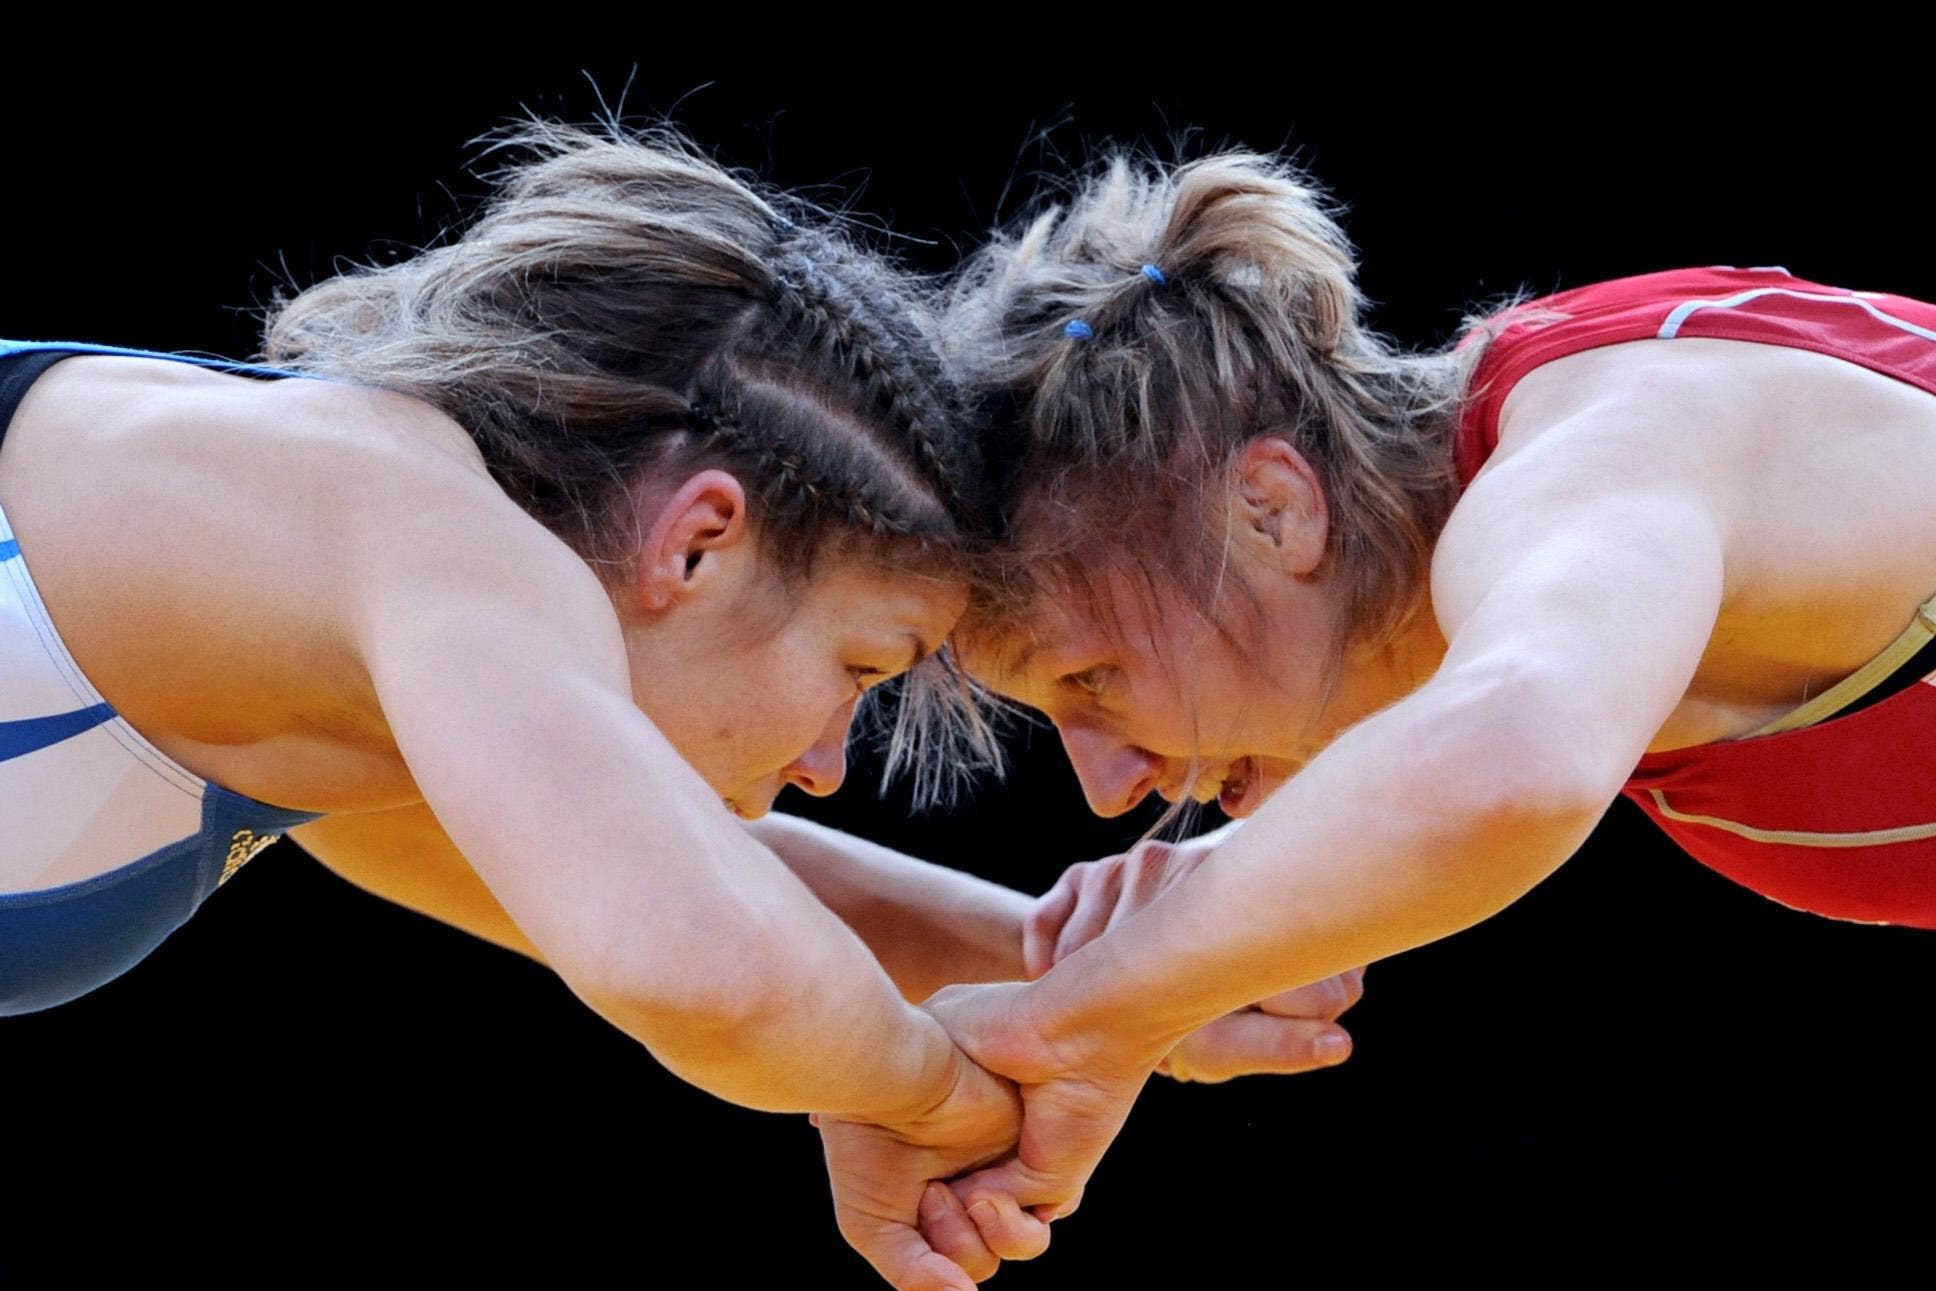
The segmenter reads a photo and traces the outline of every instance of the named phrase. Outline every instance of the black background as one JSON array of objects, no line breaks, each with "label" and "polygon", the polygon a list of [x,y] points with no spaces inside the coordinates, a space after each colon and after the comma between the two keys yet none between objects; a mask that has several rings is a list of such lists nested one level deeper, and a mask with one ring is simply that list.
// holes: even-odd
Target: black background
[{"label": "black background", "polygon": [[[813,55],[753,68],[743,57],[667,58],[663,40],[613,34],[565,58],[293,52],[278,44],[246,59],[62,61],[18,46],[0,87],[6,267],[0,334],[249,355],[253,309],[276,281],[312,282],[337,263],[427,242],[478,192],[465,142],[525,106],[582,119],[617,94],[637,64],[627,111],[676,115],[703,143],[785,185],[827,184],[907,236],[906,255],[936,270],[1049,171],[1099,138],[1292,148],[1345,200],[1379,326],[1416,345],[1443,342],[1465,306],[1524,284],[1542,290],[1688,263],[1782,264],[1815,280],[1933,298],[1925,114],[1908,83],[1840,62],[1819,75],[1780,78],[1752,43],[1615,71],[1558,57],[1396,69],[1361,47],[1329,59],[1183,68],[1150,49],[1009,50],[953,68]],[[1399,1269],[1572,1279],[1622,1265],[1835,1253],[1851,1271],[1926,1246],[1931,937],[1845,925],[1792,913],[1703,871],[1621,804],[1581,855],[1526,900],[1480,929],[1372,969],[1351,1062],[1335,1072],[1213,1088],[1156,1083],[1048,1257],[999,1276],[1009,1288],[1274,1285]],[[147,963],[84,1000],[0,1028],[0,1282],[70,1284],[110,1264],[224,1280],[318,1274],[717,1287],[868,1286],[870,1275],[833,1234],[814,1136],[802,1118],[747,1113],[680,1085],[535,966],[352,890],[285,843],[260,857]],[[1048,731],[1021,740],[1014,776],[955,815],[910,819],[898,798],[874,799],[866,764],[814,815],[1036,892],[1070,862],[1116,849],[1147,820],[1092,821]],[[276,482],[230,501],[276,523]]]}]

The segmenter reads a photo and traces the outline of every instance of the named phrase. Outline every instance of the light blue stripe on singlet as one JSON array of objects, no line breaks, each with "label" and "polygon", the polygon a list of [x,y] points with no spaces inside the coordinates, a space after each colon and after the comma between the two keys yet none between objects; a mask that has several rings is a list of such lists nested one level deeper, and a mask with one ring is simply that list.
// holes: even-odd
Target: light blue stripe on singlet
[{"label": "light blue stripe on singlet", "polygon": [[36,718],[0,722],[0,762],[11,760],[67,740],[114,718],[117,712],[104,702],[80,710]]},{"label": "light blue stripe on singlet", "polygon": [[1696,312],[1711,309],[1735,309],[1769,295],[1778,295],[1802,300],[1857,306],[1881,322],[1930,341],[1936,342],[1936,332],[1891,315],[1857,296],[1836,296],[1771,287],[1748,290],[1722,299],[1700,299],[1683,302],[1670,312],[1657,334],[1658,339],[1675,339],[1687,319]]},{"label": "light blue stripe on singlet", "polygon": [[17,541],[12,539],[0,540],[0,563],[13,559],[20,553]]}]

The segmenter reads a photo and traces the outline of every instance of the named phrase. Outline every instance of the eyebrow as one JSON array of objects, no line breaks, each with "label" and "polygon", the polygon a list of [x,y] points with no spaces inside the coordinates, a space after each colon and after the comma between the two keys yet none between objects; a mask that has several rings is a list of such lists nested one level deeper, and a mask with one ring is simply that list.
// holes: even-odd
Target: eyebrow
[{"label": "eyebrow", "polygon": [[1000,664],[1004,672],[1012,676],[1023,673],[1046,648],[1046,643],[1040,636],[1032,636],[1028,643],[1020,649],[1003,657]]}]

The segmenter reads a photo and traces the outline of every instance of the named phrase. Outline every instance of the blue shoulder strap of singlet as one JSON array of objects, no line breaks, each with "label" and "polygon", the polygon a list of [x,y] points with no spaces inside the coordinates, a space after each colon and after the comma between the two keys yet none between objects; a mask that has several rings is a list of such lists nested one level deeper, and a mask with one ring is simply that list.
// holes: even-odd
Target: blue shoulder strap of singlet
[{"label": "blue shoulder strap of singlet", "polygon": [[[0,437],[4,436],[7,420],[27,388],[53,360],[81,353],[163,359],[254,376],[330,380],[309,374],[224,359],[83,342],[34,342],[0,338],[0,362],[32,354],[44,356],[49,362],[23,358],[0,373]],[[78,731],[119,716],[110,705],[103,703],[77,713],[10,723],[0,723],[0,762],[64,739]],[[239,811],[257,824],[260,833],[320,818],[320,813],[300,812],[251,799],[197,776],[205,786],[205,803],[219,799],[231,814]],[[10,539],[0,543],[0,562],[19,556],[19,545]],[[8,533],[7,526],[0,524],[0,534]]]},{"label": "blue shoulder strap of singlet", "polygon": [[244,374],[278,377],[307,377],[313,379],[330,379],[283,369],[225,359],[84,342],[38,342],[0,339],[0,357],[23,352],[51,352],[110,355],[164,359]]}]

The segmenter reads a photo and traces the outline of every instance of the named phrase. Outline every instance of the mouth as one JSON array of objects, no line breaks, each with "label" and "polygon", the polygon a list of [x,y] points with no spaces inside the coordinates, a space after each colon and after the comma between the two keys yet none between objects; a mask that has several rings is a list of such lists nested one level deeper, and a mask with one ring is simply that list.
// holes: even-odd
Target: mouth
[{"label": "mouth", "polygon": [[1221,810],[1233,819],[1246,816],[1254,811],[1265,795],[1254,756],[1245,756],[1230,764],[1223,773],[1216,795]]},{"label": "mouth", "polygon": [[1235,817],[1253,811],[1267,792],[1254,756],[1246,755],[1227,764],[1219,771],[1206,772],[1190,785],[1178,783],[1163,787],[1159,792],[1166,801],[1178,803],[1188,800],[1203,805],[1216,800],[1225,814]]}]

